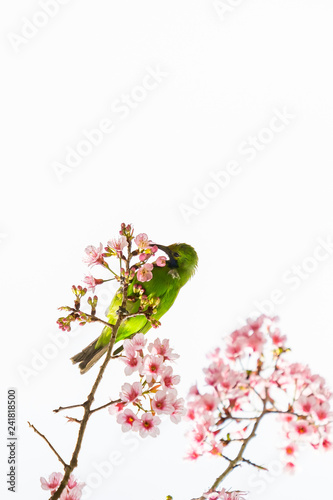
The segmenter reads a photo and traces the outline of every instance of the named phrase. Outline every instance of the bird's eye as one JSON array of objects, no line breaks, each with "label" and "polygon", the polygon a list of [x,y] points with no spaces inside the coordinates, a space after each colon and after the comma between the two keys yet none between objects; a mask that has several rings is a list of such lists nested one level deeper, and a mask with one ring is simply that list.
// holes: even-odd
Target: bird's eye
[{"label": "bird's eye", "polygon": [[178,258],[180,256],[179,253],[176,252],[173,254],[175,258]]}]

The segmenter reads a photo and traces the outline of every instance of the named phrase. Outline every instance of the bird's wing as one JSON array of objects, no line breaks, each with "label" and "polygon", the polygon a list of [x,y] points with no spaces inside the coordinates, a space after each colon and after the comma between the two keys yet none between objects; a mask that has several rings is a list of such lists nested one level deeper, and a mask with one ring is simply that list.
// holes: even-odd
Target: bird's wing
[{"label": "bird's wing", "polygon": [[[158,319],[171,307],[178,293],[179,289],[177,282],[170,274],[168,267],[159,267],[155,266],[153,272],[153,279],[147,282],[141,283],[143,286],[148,297],[159,297],[160,301],[155,318]],[[116,342],[130,337],[139,332],[145,333],[151,328],[151,324],[143,314],[123,321],[118,330]],[[117,312],[122,302],[122,291],[120,288],[116,293],[107,312],[107,316],[108,320],[111,324],[115,324],[117,320]],[[105,326],[95,348],[108,344],[111,334],[111,329]],[[139,300],[135,301],[127,301],[126,309],[131,314],[137,313],[139,306]],[[129,289],[129,296],[131,293],[133,285],[138,282],[135,277]]]},{"label": "bird's wing", "polygon": [[[167,277],[167,269],[155,266],[153,272],[153,279],[147,282],[141,283],[145,290],[145,293],[149,298],[154,297],[160,297],[160,303],[157,309],[157,314],[153,316],[159,319],[170,307],[166,307],[165,298],[170,287],[170,281]],[[151,324],[144,315],[139,315],[124,321],[119,328],[117,335],[117,342],[130,337],[137,333],[145,333],[151,329]],[[127,310],[132,314],[138,311],[139,305],[139,301],[133,302],[128,301]],[[130,295],[132,287],[135,283],[138,283],[135,277],[129,291]]]}]

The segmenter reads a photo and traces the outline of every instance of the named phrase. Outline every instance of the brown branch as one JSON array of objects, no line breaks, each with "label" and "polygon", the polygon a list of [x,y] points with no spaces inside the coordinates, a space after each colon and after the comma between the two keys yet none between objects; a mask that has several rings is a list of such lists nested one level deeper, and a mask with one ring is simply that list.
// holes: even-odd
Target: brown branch
[{"label": "brown branch", "polygon": [[[215,481],[209,491],[215,491],[216,489],[226,476],[243,462],[248,464],[260,470],[268,471],[268,469],[249,460],[244,458],[243,454],[249,442],[255,437],[258,426],[265,415],[270,414],[288,414],[296,416],[299,418],[306,418],[306,416],[292,411],[284,411],[278,410],[273,407],[273,409],[267,409],[268,398],[268,394],[266,389],[266,397],[263,398],[255,391],[262,401],[263,405],[262,411],[258,417],[248,417],[239,418],[228,415],[226,420],[255,420],[255,423],[249,436],[243,439],[233,439],[230,441],[244,441],[237,455],[233,460],[224,455],[220,455],[230,463],[225,470]],[[205,500],[204,496],[199,497],[191,500]]]},{"label": "brown branch", "polygon": [[105,408],[114,404],[120,403],[123,400],[119,399],[117,400],[111,401],[101,406],[94,409],[90,412],[91,414]]},{"label": "brown branch", "polygon": [[[233,470],[241,464],[241,462],[251,463],[242,457],[244,453],[246,448],[251,440],[255,437],[257,429],[260,423],[263,418],[269,411],[266,407],[268,400],[268,396],[266,391],[266,396],[263,400],[263,407],[260,415],[256,419],[251,432],[247,438],[245,438],[243,444],[242,444],[236,457],[232,460],[228,459],[229,460],[229,464],[221,475],[217,477],[210,489],[210,491],[215,491],[216,489],[227,475]],[[205,500],[204,496],[199,497],[201,498],[194,500]]]},{"label": "brown branch", "polygon": [[[57,413],[64,410],[82,407],[84,408],[86,404],[87,403],[81,403],[83,404],[78,404],[64,407],[60,407],[56,409],[53,410],[54,413]],[[93,413],[99,410],[107,407],[113,404],[117,404],[117,403],[121,402],[121,398],[117,400],[111,401],[99,407],[92,410],[91,409],[91,413]],[[74,421],[78,421],[78,420],[73,418],[72,420]],[[111,359],[114,359],[113,355],[112,357],[111,355]],[[72,418],[70,417],[65,417],[70,419]]]},{"label": "brown branch", "polygon": [[268,471],[268,469],[253,462],[247,459],[246,460],[243,456],[242,461],[243,462],[244,462],[260,470]]},{"label": "brown branch", "polygon": [[[80,425],[78,433],[77,440],[69,465],[63,463],[64,467],[64,476],[56,492],[51,496],[49,500],[58,500],[66,487],[71,474],[78,464],[78,459],[88,421],[93,412],[98,410],[91,410],[95,395],[103,376],[107,366],[112,357],[112,353],[115,342],[117,332],[120,325],[126,316],[123,312],[125,310],[127,299],[128,283],[124,283],[123,290],[122,302],[119,314],[115,325],[111,325],[101,320],[95,319],[101,322],[112,328],[112,332],[107,351],[104,361],[100,367],[97,377],[89,394],[86,402],[82,405],[84,409],[84,413]],[[131,255],[131,242],[127,241],[128,255]],[[129,273],[129,258],[126,262],[126,269]]]},{"label": "brown branch", "polygon": [[54,413],[57,413],[64,410],[76,408],[80,407],[84,407],[85,403],[81,404],[78,404],[69,406],[61,407],[61,406],[58,408],[53,410]]},{"label": "brown branch", "polygon": [[81,420],[77,419],[73,417],[65,416],[65,417],[68,421],[69,422],[81,423]]},{"label": "brown branch", "polygon": [[72,312],[75,313],[79,313],[88,317],[91,319],[91,322],[100,322],[110,328],[113,329],[115,325],[109,323],[102,319],[97,317],[98,316],[92,315],[90,314],[80,310],[81,309],[69,308],[67,310]]},{"label": "brown branch", "polygon": [[66,463],[55,449],[48,440],[45,435],[44,435],[37,430],[34,425],[32,425],[28,420],[28,424],[34,431],[36,433],[45,441],[54,453],[65,468],[69,466]]},{"label": "brown branch", "polygon": [[228,415],[229,416],[225,417],[225,423],[228,419],[237,421],[248,420],[255,420],[259,417],[239,417]]},{"label": "brown branch", "polygon": [[306,415],[302,415],[292,411],[287,410],[285,411],[273,409],[269,410],[267,410],[267,413],[278,414],[289,414],[297,417],[301,419],[306,419],[307,417]]}]

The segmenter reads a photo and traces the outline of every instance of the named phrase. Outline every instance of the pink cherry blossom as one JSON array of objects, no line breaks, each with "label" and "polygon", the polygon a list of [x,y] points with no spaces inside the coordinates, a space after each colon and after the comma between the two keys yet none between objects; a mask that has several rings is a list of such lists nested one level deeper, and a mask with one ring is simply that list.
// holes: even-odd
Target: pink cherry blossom
[{"label": "pink cherry blossom", "polygon": [[271,338],[274,345],[275,345],[278,347],[284,347],[286,342],[287,338],[286,336],[281,334],[280,329],[276,328],[275,330],[269,332]]},{"label": "pink cherry blossom", "polygon": [[207,500],[216,500],[221,499],[220,492],[211,492],[209,493],[205,493],[204,496]]},{"label": "pink cherry blossom", "polygon": [[115,251],[118,257],[119,257],[122,255],[122,251],[125,247],[127,244],[127,240],[125,236],[121,236],[117,239],[112,239],[107,242],[108,246]]},{"label": "pink cherry blossom", "polygon": [[153,410],[158,414],[169,414],[173,413],[174,409],[173,404],[172,406],[173,396],[164,389],[156,392],[155,396],[151,403],[152,407]]},{"label": "pink cherry blossom", "polygon": [[245,498],[240,495],[244,495],[246,493],[237,491],[231,492],[227,492],[224,488],[219,492],[215,491],[212,492],[208,492],[203,495],[207,500],[245,500]]},{"label": "pink cherry blossom", "polygon": [[303,419],[291,423],[291,430],[290,435],[296,438],[306,438],[313,433],[313,427],[309,425],[308,421]]},{"label": "pink cherry blossom", "polygon": [[142,374],[146,376],[146,379],[148,383],[153,382],[151,381],[156,380],[157,376],[161,374],[163,371],[163,357],[161,356],[146,355],[144,359],[143,365]]},{"label": "pink cherry blossom", "polygon": [[261,352],[263,348],[263,346],[266,342],[266,339],[263,333],[259,330],[255,330],[249,338],[248,341],[248,346],[251,347],[254,352]]},{"label": "pink cherry blossom", "polygon": [[253,330],[258,330],[262,327],[264,322],[267,317],[264,315],[262,315],[254,319],[250,318],[247,319],[247,325]]},{"label": "pink cherry blossom", "polygon": [[333,447],[333,443],[326,438],[324,438],[322,442],[322,447],[326,450],[331,450]]},{"label": "pink cherry blossom", "polygon": [[150,247],[151,241],[150,239],[149,241],[147,234],[145,233],[140,233],[135,237],[134,241],[140,250],[144,250]]},{"label": "pink cherry blossom", "polygon": [[313,410],[317,403],[317,399],[312,395],[307,397],[308,396],[301,395],[303,396],[299,397],[295,403],[295,408],[300,410],[302,412],[308,414]]},{"label": "pink cherry blossom", "polygon": [[54,472],[49,477],[48,481],[43,477],[40,478],[41,484],[42,489],[47,490],[51,490],[51,493],[55,492],[58,488],[63,478],[63,474]]},{"label": "pink cherry blossom", "polygon": [[133,372],[137,371],[141,371],[143,365],[143,361],[141,357],[137,355],[137,352],[131,343],[127,342],[125,347],[125,340],[124,344],[125,348],[124,350],[125,352],[125,356],[121,358],[123,362],[127,365],[125,369],[125,374],[130,376]]},{"label": "pink cherry blossom", "polygon": [[196,460],[202,455],[200,452],[199,448],[197,448],[192,445],[192,446],[188,451],[185,457],[185,459],[192,460],[192,461]]},{"label": "pink cherry blossom", "polygon": [[156,261],[156,265],[159,267],[164,267],[166,264],[166,257],[162,256],[161,256],[159,257],[158,257]]},{"label": "pink cherry blossom", "polygon": [[183,398],[180,398],[172,402],[173,410],[170,416],[170,420],[174,423],[179,423],[182,419],[182,417],[186,414],[186,410],[184,404],[185,402]]},{"label": "pink cherry blossom", "polygon": [[207,393],[206,393],[201,396],[199,396],[196,402],[197,409],[201,412],[210,412],[214,411],[217,407],[219,402],[219,400],[215,395]]},{"label": "pink cherry blossom", "polygon": [[153,275],[152,271],[154,266],[150,263],[146,263],[141,267],[140,268],[137,273],[137,277],[138,281],[143,282],[149,281],[152,279]]},{"label": "pink cherry blossom", "polygon": [[134,349],[136,351],[141,351],[145,346],[147,342],[147,339],[146,339],[144,334],[140,333],[138,333],[131,339],[126,339],[124,342],[124,347],[126,351],[126,345],[131,345]]},{"label": "pink cherry blossom", "polygon": [[67,486],[69,489],[76,488],[80,489],[81,490],[84,488],[85,484],[86,483],[78,483],[78,482],[73,475],[72,473],[69,478]]},{"label": "pink cherry blossom", "polygon": [[200,443],[202,443],[204,440],[207,434],[207,430],[206,427],[201,424],[198,423],[195,427],[192,432],[192,438],[195,442]]},{"label": "pink cherry blossom", "polygon": [[173,360],[179,358],[178,354],[171,352],[174,350],[173,349],[169,347],[169,340],[165,339],[161,342],[162,341],[158,338],[153,342],[155,343],[150,343],[148,346],[148,351],[152,353],[152,354],[156,354],[162,356],[164,361],[167,360]]},{"label": "pink cherry blossom", "polygon": [[166,367],[165,367],[162,373],[161,378],[161,382],[164,387],[171,388],[175,385],[177,385],[180,381],[180,376],[178,375],[173,375],[173,368],[170,366]]},{"label": "pink cherry blossom", "polygon": [[290,461],[285,464],[285,470],[290,473],[293,474],[295,471],[295,464],[292,462]]},{"label": "pink cherry blossom", "polygon": [[199,387],[195,384],[191,386],[188,394],[190,395],[188,396],[196,396],[200,395],[198,388]]},{"label": "pink cherry blossom", "polygon": [[149,435],[153,437],[156,437],[160,432],[160,428],[159,430],[158,426],[161,422],[160,418],[156,416],[154,416],[150,413],[147,412],[142,416],[140,421],[138,423],[139,427],[138,427],[140,435],[143,438]]},{"label": "pink cherry blossom", "polygon": [[103,250],[103,246],[101,242],[98,248],[91,245],[85,248],[86,255],[83,259],[83,263],[84,262],[90,266],[91,266],[104,263]]},{"label": "pink cherry blossom", "polygon": [[[78,483],[74,476],[71,474],[67,485],[65,489],[60,496],[60,500],[79,500],[82,495],[82,490],[86,483]],[[47,490],[51,490],[52,495],[58,488],[63,478],[63,473],[52,473],[50,476],[48,482],[45,478],[41,477],[41,485],[42,489]]]},{"label": "pink cherry blossom", "polygon": [[249,335],[250,327],[247,325],[240,329],[233,331],[230,335],[226,340],[227,346],[225,350],[226,355],[229,359],[233,360],[244,355],[245,348],[248,344]]},{"label": "pink cherry blossom", "polygon": [[132,429],[132,430],[136,430],[139,428],[139,424],[140,422],[136,415],[134,414],[132,410],[128,409],[125,409],[124,411],[118,414],[117,418],[117,422],[121,424],[122,426],[122,432],[126,432]]},{"label": "pink cherry blossom", "polygon": [[244,495],[246,493],[237,491],[231,492],[227,492],[224,488],[221,492],[221,500],[245,500],[245,498],[241,495]]},{"label": "pink cherry blossom", "polygon": [[330,406],[328,402],[327,401],[316,405],[314,408],[314,411],[317,416],[319,420],[324,420],[328,418],[329,414]]},{"label": "pink cherry blossom", "polygon": [[114,415],[119,413],[123,410],[126,405],[126,404],[122,402],[118,402],[120,403],[113,404],[110,406],[109,406],[108,410],[111,415]]},{"label": "pink cherry blossom", "polygon": [[296,420],[297,417],[294,415],[286,413],[287,414],[283,414],[279,415],[279,419],[284,422],[289,423]]},{"label": "pink cherry blossom", "polygon": [[284,452],[285,450],[286,455],[290,456],[294,456],[298,449],[297,445],[295,443],[291,442],[284,447]]},{"label": "pink cherry blossom", "polygon": [[88,289],[91,289],[94,294],[95,288],[96,286],[103,283],[103,280],[94,278],[90,273],[89,275],[85,276],[84,280],[82,281],[84,282],[88,285]]},{"label": "pink cherry blossom", "polygon": [[122,390],[120,393],[120,399],[124,402],[132,402],[136,401],[138,397],[142,395],[142,386],[141,382],[135,382],[132,384],[126,383],[122,386]]},{"label": "pink cherry blossom", "polygon": [[82,495],[82,491],[80,487],[73,487],[75,488],[71,489],[66,488],[62,493],[60,497],[60,500],[78,500],[80,499]]}]

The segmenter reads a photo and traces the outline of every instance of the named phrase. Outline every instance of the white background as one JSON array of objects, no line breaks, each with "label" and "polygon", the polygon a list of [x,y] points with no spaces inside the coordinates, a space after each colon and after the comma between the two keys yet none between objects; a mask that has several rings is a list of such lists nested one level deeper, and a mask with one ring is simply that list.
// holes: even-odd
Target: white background
[{"label": "white background", "polygon": [[[28,428],[27,419],[34,423],[67,459],[73,448],[77,427],[51,411],[57,406],[82,402],[90,389],[97,369],[82,377],[68,359],[92,340],[100,330],[88,327],[67,335],[68,343],[55,351],[57,307],[71,301],[70,285],[80,283],[85,270],[82,259],[85,246],[106,241],[117,234],[120,222],[129,222],[161,245],[184,241],[196,247],[200,260],[197,274],[184,289],[157,334],[169,338],[180,356],[176,369],[182,376],[182,396],[193,382],[200,380],[206,352],[220,343],[223,338],[263,302],[281,317],[282,331],[288,335],[293,359],[306,363],[333,383],[332,354],[333,254],[320,262],[312,259],[319,240],[333,237],[332,216],[333,204],[332,181],[333,74],[331,70],[333,6],[331,0],[225,0],[227,12],[218,14],[212,0],[78,1],[63,2],[53,17],[40,16],[41,6],[36,0],[1,2],[1,157],[2,168],[0,232],[2,333],[1,446],[1,493],[6,493],[6,389],[12,386],[18,388],[19,476],[17,499],[46,499],[49,495],[39,487],[39,478],[62,468],[44,442]],[[225,464],[214,458],[184,463],[186,423],[177,426],[164,422],[160,438],[123,442],[119,427],[108,414],[100,412],[90,420],[76,474],[84,481],[117,450],[122,461],[89,497],[95,499],[162,500],[170,493],[178,500],[199,496],[222,470]],[[256,471],[245,466],[230,475],[225,486],[250,491],[249,499],[270,500],[320,497],[332,491],[332,453],[304,452],[298,462],[298,472],[292,477],[280,474],[277,464],[281,435],[272,421],[268,421],[248,452],[249,458],[274,468],[258,482]],[[74,148],[106,117],[114,122],[114,130],[77,165],[59,177],[54,170],[55,162],[64,163],[68,148]],[[149,67],[169,74],[124,116],[112,106],[126,93],[141,97],[140,87]],[[122,367],[111,366],[96,399],[101,404],[117,394],[123,381]],[[225,171],[230,161],[238,161],[238,172],[224,188],[209,188],[210,172]],[[278,109],[294,116],[280,133],[264,132]],[[184,205],[193,206],[195,192],[216,194],[190,217],[184,217]],[[258,134],[268,143],[250,159],[239,148]],[[30,38],[19,38],[28,22],[46,25],[29,31]],[[274,306],[267,301],[275,288],[284,299]],[[291,276],[293,265],[300,265],[305,275],[298,281]],[[103,312],[114,291],[111,286],[100,302]],[[42,352],[55,355],[53,359],[41,360]],[[23,370],[35,370],[22,377]]]}]

